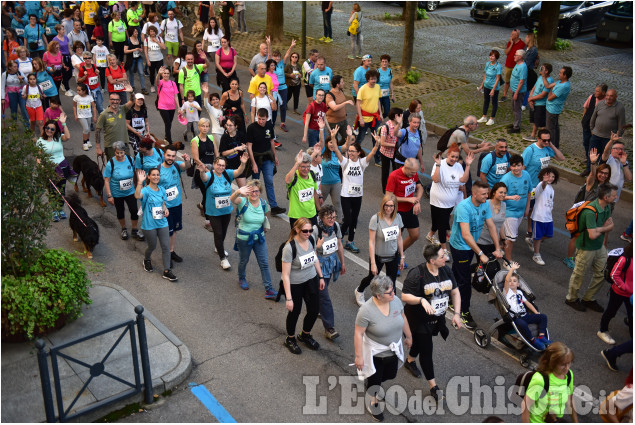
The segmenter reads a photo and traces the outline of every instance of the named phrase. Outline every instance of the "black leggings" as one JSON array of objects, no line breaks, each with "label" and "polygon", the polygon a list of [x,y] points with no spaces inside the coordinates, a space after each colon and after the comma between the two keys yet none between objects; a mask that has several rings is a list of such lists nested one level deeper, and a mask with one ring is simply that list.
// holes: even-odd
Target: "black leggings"
[{"label": "black leggings", "polygon": [[218,255],[221,260],[225,258],[224,249],[224,242],[227,232],[228,227],[231,220],[231,214],[224,214],[226,215],[214,216],[210,216],[206,215],[206,219],[208,219],[212,227],[214,235],[214,242]]},{"label": "black leggings", "polygon": [[369,396],[376,397],[382,382],[395,378],[398,370],[398,357],[394,354],[387,357],[382,357],[374,356],[373,361],[376,371],[373,375],[367,378],[366,385],[366,389]]},{"label": "black leggings", "polygon": [[292,298],[294,306],[292,311],[287,313],[286,324],[287,336],[294,336],[297,322],[299,318],[302,308],[302,300],[306,303],[307,312],[304,318],[302,330],[307,333],[310,333],[314,324],[317,319],[319,311],[319,281],[317,276],[299,284],[290,284]]},{"label": "black leggings", "polygon": [[354,241],[355,231],[357,225],[359,213],[361,208],[362,201],[362,197],[347,197],[341,196],[341,204],[343,212],[344,218],[344,222],[342,226],[342,230],[343,234],[348,229],[348,241],[350,242]]},{"label": "black leggings", "polygon": [[63,64],[64,65],[69,69],[65,69],[64,66],[62,68],[62,74],[63,76],[62,81],[64,86],[66,90],[70,90],[70,86],[69,82],[72,77],[73,69],[70,55],[63,55]]},{"label": "black leggings", "polygon": [[490,96],[491,89],[484,88],[484,98],[483,111],[483,115],[486,116],[489,108],[490,98],[492,102],[492,112],[490,117],[494,118],[496,116],[498,105],[498,98],[499,90],[495,91],[493,96]]},{"label": "black leggings", "polygon": [[[375,263],[377,267],[378,276],[381,271],[384,265],[386,266],[386,275],[391,279],[394,285],[396,280],[397,274],[400,258],[396,254],[393,260],[387,263],[382,263],[377,255],[375,255]],[[370,285],[370,283],[375,276],[372,273],[370,269],[370,263],[369,266],[369,274],[361,281],[357,291],[361,293]]]},{"label": "black leggings", "polygon": [[435,378],[433,360],[433,345],[432,334],[426,333],[413,333],[413,343],[409,353],[411,357],[415,358],[419,355],[419,363],[426,379],[431,380]]},{"label": "black leggings", "polygon": [[165,138],[169,144],[172,144],[172,140],[171,129],[175,112],[177,110],[167,110],[159,109],[160,114],[165,126]]},{"label": "black leggings", "polygon": [[138,220],[138,216],[137,213],[138,209],[137,205],[137,201],[133,193],[125,197],[115,197],[114,202],[116,210],[117,218],[120,220],[125,218],[125,204],[127,204],[130,215],[132,221]]},{"label": "black leggings", "polygon": [[113,47],[114,53],[117,58],[122,65],[123,67],[124,61],[124,47],[126,44],[126,42],[114,42],[113,40]]},{"label": "black leggings", "polygon": [[440,208],[430,204],[431,214],[431,222],[432,220],[431,230],[434,232],[438,231],[438,238],[440,243],[446,243],[447,239],[447,231],[450,230],[450,223],[449,225],[450,218],[453,208]]},{"label": "black leggings", "polygon": [[629,325],[629,331],[632,337],[632,309],[629,298],[618,294],[611,288],[609,292],[609,300],[606,308],[601,318],[600,327],[600,332],[607,332],[609,327],[610,322],[615,316],[622,304],[624,304],[626,308]]},{"label": "black leggings", "polygon": [[[164,65],[163,59],[159,60],[161,61],[151,61],[150,64],[149,70],[151,87],[154,87],[155,83],[155,76],[158,71],[160,67]],[[140,78],[144,78],[144,76],[140,74]]]},{"label": "black leggings", "polygon": [[288,85],[288,86],[287,108],[288,108],[288,104],[292,97],[294,100],[293,105],[294,105],[292,109],[297,110],[299,102],[299,97],[301,89],[301,85],[293,86]]},{"label": "black leggings", "polygon": [[194,185],[195,183],[201,192],[202,196],[202,200],[201,204],[205,207],[206,199],[206,183],[202,182],[201,178],[200,177],[200,172],[199,170],[195,170],[193,178]]},{"label": "black leggings", "polygon": [[381,163],[382,167],[381,174],[382,192],[385,193],[388,178],[390,173],[391,167],[393,172],[396,168],[397,164],[395,163],[393,158],[390,158],[380,153],[381,159]]}]

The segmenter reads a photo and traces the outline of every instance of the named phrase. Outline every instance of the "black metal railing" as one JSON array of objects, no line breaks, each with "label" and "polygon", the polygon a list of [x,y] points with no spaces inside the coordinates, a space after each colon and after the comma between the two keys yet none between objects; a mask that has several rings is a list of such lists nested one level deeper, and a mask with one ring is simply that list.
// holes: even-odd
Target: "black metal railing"
[{"label": "black metal railing", "polygon": [[[45,342],[41,339],[37,340],[35,345],[38,350],[38,362],[47,422],[65,422],[105,406],[140,393],[144,389],[146,403],[151,403],[153,399],[151,374],[145,325],[145,319],[143,315],[144,308],[139,305],[135,307],[136,320],[130,320],[81,338],[50,348],[47,353]],[[91,365],[81,360],[75,358],[61,351],[66,348],[118,330],[122,330],[117,339],[100,361]],[[58,357],[87,368],[91,374],[68,406],[64,406],[59,370]],[[74,406],[93,380],[99,376],[105,376],[130,388],[124,392],[107,398],[78,411],[71,413]],[[134,383],[106,371],[106,362],[110,356],[127,334],[129,336],[134,374]],[[57,414],[56,414],[48,366],[48,359],[50,355],[57,406]],[[143,385],[141,380],[139,366],[139,357],[141,358],[141,367],[143,375]],[[138,355],[135,325],[139,336],[139,356]]]}]

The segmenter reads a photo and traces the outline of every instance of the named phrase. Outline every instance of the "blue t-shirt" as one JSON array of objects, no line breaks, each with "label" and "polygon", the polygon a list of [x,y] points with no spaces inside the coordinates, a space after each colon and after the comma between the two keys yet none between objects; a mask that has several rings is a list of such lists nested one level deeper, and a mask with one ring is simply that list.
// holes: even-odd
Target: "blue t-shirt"
[{"label": "blue t-shirt", "polygon": [[388,67],[386,71],[384,71],[380,68],[377,69],[377,70],[379,74],[379,78],[378,83],[380,87],[381,90],[388,90],[390,87],[390,83],[393,77],[392,69]]},{"label": "blue t-shirt", "polygon": [[524,62],[521,64],[516,64],[513,69],[510,80],[510,89],[514,92],[516,91],[519,84],[520,80],[524,81],[522,86],[519,92],[522,93],[526,92],[527,88],[527,79],[528,71],[527,66]]},{"label": "blue t-shirt", "polygon": [[45,71],[41,71],[37,73],[36,78],[37,83],[42,90],[44,95],[48,97],[56,96],[58,95],[58,91],[53,79],[49,73]]},{"label": "blue t-shirt", "polygon": [[522,154],[525,170],[529,173],[531,181],[531,188],[535,187],[538,183],[538,175],[541,169],[546,168],[550,163],[550,158],[555,157],[555,154],[552,148],[546,147],[541,149],[534,143],[525,148]]},{"label": "blue t-shirt", "polygon": [[[14,17],[11,22],[11,28],[15,29],[18,37],[20,38],[24,38],[24,24],[20,24]],[[23,22],[26,22],[27,18],[28,17],[24,16],[22,18]]]},{"label": "blue t-shirt", "polygon": [[152,156],[143,156],[143,163],[141,160],[142,153],[140,151],[137,155],[135,159],[135,169],[143,169],[147,173],[151,168],[156,168],[163,162],[163,158],[161,154],[153,147],[153,152]]},{"label": "blue t-shirt", "polygon": [[[38,42],[38,47],[33,51],[42,51],[45,49],[44,42],[42,39],[42,35],[46,32],[40,24],[36,24],[35,28],[30,26],[31,25],[26,25],[24,29],[25,33],[26,43],[33,43]],[[32,48],[28,50],[33,50]]]},{"label": "blue t-shirt", "polygon": [[[544,85],[543,80],[541,76],[539,76],[534,86],[534,96],[538,96],[539,95],[543,92],[549,92],[549,89],[546,89]],[[546,96],[540,99],[534,101],[536,106],[545,106],[546,104],[548,95],[546,95]],[[553,83],[553,79],[552,77],[548,77],[547,81],[549,82],[547,83]]]},{"label": "blue t-shirt", "polygon": [[[362,86],[367,82],[365,76],[365,75],[367,71],[363,66],[359,66],[354,72],[353,76],[353,80],[359,82],[358,90],[359,88],[360,90]],[[357,95],[355,91],[354,84],[352,84],[352,94],[355,98]]]},{"label": "blue t-shirt", "polygon": [[[331,154],[331,158],[328,162],[323,157],[322,164],[323,175],[321,180],[321,184],[328,185],[334,184],[341,183],[341,179],[339,174],[340,170],[340,165],[336,153],[332,152]],[[324,152],[325,148],[321,151]]]},{"label": "blue t-shirt", "polygon": [[167,3],[166,12],[163,14],[161,14],[163,18],[168,18],[168,12],[176,8],[176,2],[174,1],[168,1]]},{"label": "blue t-shirt", "polygon": [[333,77],[333,73],[330,67],[325,67],[324,71],[321,71],[316,67],[310,75],[309,84],[313,85],[313,97],[315,97],[317,90],[320,89],[324,90],[325,94],[330,91],[331,85],[331,81]]},{"label": "blue t-shirt", "polygon": [[160,168],[161,172],[161,177],[158,185],[164,188],[166,192],[166,208],[172,208],[181,205],[182,201],[180,190],[180,177],[182,161],[175,161],[171,167],[167,168],[162,164]]},{"label": "blue t-shirt", "polygon": [[152,190],[148,185],[141,190],[142,197],[141,202],[143,212],[142,219],[141,229],[146,230],[151,230],[169,226],[167,220],[163,214],[163,205],[167,200],[166,192],[163,187],[159,186],[157,191]]},{"label": "blue t-shirt", "polygon": [[518,195],[522,198],[518,201],[510,200],[506,200],[506,217],[517,218],[523,217],[527,202],[528,193],[532,190],[531,180],[529,174],[524,169],[520,177],[515,177],[511,171],[503,176],[501,182],[505,184],[507,188],[507,196],[513,196]]},{"label": "blue t-shirt", "polygon": [[276,67],[275,72],[274,72],[277,77],[279,85],[278,87],[278,91],[287,89],[286,81],[285,77],[284,70],[285,65],[283,60],[282,59],[277,63]]},{"label": "blue t-shirt", "polygon": [[[483,159],[481,163],[481,167],[479,171],[486,174],[488,185],[492,188],[494,184],[498,183],[507,172],[509,165],[509,155],[507,152],[503,157],[499,158],[495,153],[492,154],[487,154]],[[492,164],[494,157],[495,160],[494,164]]]},{"label": "blue t-shirt", "polygon": [[53,37],[57,35],[57,33],[54,27],[56,26],[59,22],[52,14],[47,17],[47,20],[45,24],[46,28],[45,29],[45,33],[47,37]]},{"label": "blue t-shirt", "polygon": [[[503,79],[502,74],[502,65],[497,62],[493,65],[488,61],[485,66],[485,72],[486,76],[484,84],[484,88],[491,90],[494,88],[498,91],[500,87],[500,83]],[[498,75],[501,75],[501,77],[498,84],[494,87]]]},{"label": "blue t-shirt", "polygon": [[[218,176],[215,175],[213,183],[207,188],[206,195],[205,214],[212,216],[218,216],[231,214],[233,210],[233,204],[229,199],[232,193],[231,183],[234,179],[234,170],[226,170],[229,177],[229,183],[224,175]],[[207,172],[208,181],[204,183],[207,185],[211,176],[211,172]]]},{"label": "blue t-shirt", "polygon": [[461,232],[460,223],[469,223],[470,229],[470,233],[476,242],[479,238],[484,224],[487,219],[491,218],[491,211],[489,206],[486,202],[475,208],[471,196],[462,201],[455,207],[454,214],[454,220],[451,232],[450,244],[454,249],[467,251],[471,249],[464,240]]},{"label": "blue t-shirt", "polygon": [[[399,151],[404,157],[409,158],[416,158],[418,152],[421,145],[421,141],[419,135],[419,130],[417,130],[413,133],[409,131],[409,128],[403,128],[399,131],[397,144],[399,145]],[[396,158],[395,158],[393,160],[399,164],[404,164]],[[405,135],[407,131],[407,139],[402,140]]]},{"label": "blue t-shirt", "polygon": [[39,1],[26,1],[24,5],[25,9],[26,9],[26,13],[25,18],[26,16],[28,20],[28,15],[33,14],[37,14],[39,11],[41,14],[41,6]]},{"label": "blue t-shirt", "polygon": [[124,160],[120,162],[113,158],[112,163],[114,166],[114,171],[112,168],[109,161],[106,165],[103,174],[104,178],[110,178],[110,189],[111,193],[114,198],[120,198],[135,194],[135,190],[134,183],[133,184],[134,170],[132,164],[132,160],[128,157],[124,157]]},{"label": "blue t-shirt", "polygon": [[564,104],[570,92],[570,84],[568,81],[564,82],[558,81],[552,89],[552,93],[556,95],[556,98],[553,100],[547,100],[546,107],[547,111],[551,114],[561,114],[564,107]]}]

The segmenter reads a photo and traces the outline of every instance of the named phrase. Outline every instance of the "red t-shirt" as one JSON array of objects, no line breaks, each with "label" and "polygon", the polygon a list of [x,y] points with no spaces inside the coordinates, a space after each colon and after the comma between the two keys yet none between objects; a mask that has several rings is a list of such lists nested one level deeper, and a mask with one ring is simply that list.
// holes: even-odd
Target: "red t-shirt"
[{"label": "red t-shirt", "polygon": [[104,34],[102,26],[95,26],[93,30],[92,36],[95,37],[101,37],[105,39],[106,42],[107,40],[108,39],[104,37]]},{"label": "red t-shirt", "polygon": [[[120,66],[115,70],[109,66],[106,69],[105,73],[106,77],[110,76],[114,79],[119,79],[123,78],[124,72],[125,72],[122,66]],[[115,84],[117,85],[116,89],[114,85],[108,82],[108,93],[117,92],[123,92],[124,88],[123,84]]]},{"label": "red t-shirt", "polygon": [[[79,69],[79,73],[78,75],[81,79],[85,74],[88,76],[86,80],[83,81],[83,84],[88,84],[89,88],[92,90],[96,89],[99,85],[100,81],[99,80],[99,75],[96,71],[94,64],[89,68],[82,65]],[[84,68],[86,68],[86,72],[84,72]]]},{"label": "red t-shirt", "polygon": [[306,109],[304,114],[311,114],[311,117],[308,128],[312,130],[319,130],[318,119],[321,117],[326,124],[326,113],[329,107],[322,101],[319,105],[317,102],[313,102],[308,105]]},{"label": "red t-shirt", "polygon": [[[509,68],[513,68],[515,65],[514,55],[517,50],[526,48],[525,47],[525,43],[521,40],[518,41],[518,42],[513,45],[510,51],[507,55],[505,63],[505,67]],[[506,45],[506,48],[508,48],[511,42],[509,40]]]},{"label": "red t-shirt", "polygon": [[[392,192],[397,197],[414,197],[416,192],[416,186],[419,180],[417,172],[411,177],[406,176],[403,172],[403,167],[402,167],[390,173],[386,187],[386,192]],[[398,205],[398,212],[407,212],[412,210],[413,204],[406,202],[400,202]]]}]

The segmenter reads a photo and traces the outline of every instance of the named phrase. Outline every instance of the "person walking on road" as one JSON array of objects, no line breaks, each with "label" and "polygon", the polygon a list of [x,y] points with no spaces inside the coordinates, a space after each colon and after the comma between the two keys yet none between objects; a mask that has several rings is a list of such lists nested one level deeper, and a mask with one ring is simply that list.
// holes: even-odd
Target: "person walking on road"
[{"label": "person walking on road", "polygon": [[295,221],[302,217],[307,218],[313,225],[317,225],[317,212],[320,208],[318,193],[319,186],[313,174],[310,170],[311,166],[311,156],[301,150],[296,156],[294,165],[286,175],[284,180],[286,185],[289,201],[289,222],[292,228]]},{"label": "person walking on road", "polygon": [[631,336],[633,328],[632,324],[633,312],[630,299],[633,294],[633,269],[632,259],[633,245],[631,241],[624,249],[622,254],[609,272],[612,282],[609,294],[609,300],[600,322],[600,327],[597,336],[607,344],[614,345],[615,341],[608,332],[609,323],[615,316],[622,304],[626,307],[629,330]]}]

